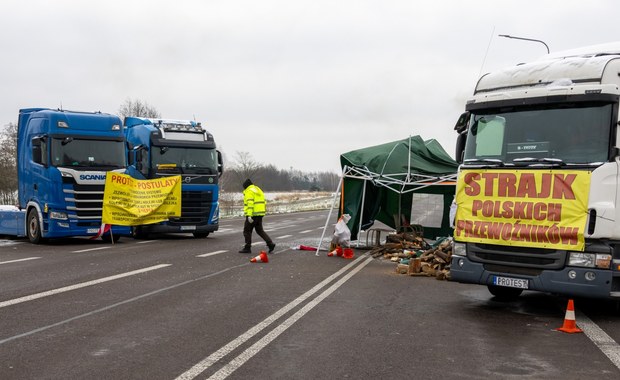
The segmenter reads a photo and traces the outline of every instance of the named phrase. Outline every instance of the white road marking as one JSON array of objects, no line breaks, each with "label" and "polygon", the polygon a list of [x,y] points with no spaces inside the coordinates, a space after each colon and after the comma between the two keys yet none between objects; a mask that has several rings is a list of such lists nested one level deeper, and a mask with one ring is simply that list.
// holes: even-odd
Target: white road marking
[{"label": "white road marking", "polygon": [[233,372],[254,356],[305,315],[357,273],[373,260],[370,256],[362,263],[314,299],[308,303],[298,311],[262,338],[215,373],[207,379],[220,380],[225,379]]},{"label": "white road marking", "polygon": [[13,260],[0,262],[0,265],[5,264],[18,262],[32,260],[39,259],[42,257],[31,257],[27,258]]},{"label": "white road marking", "polygon": [[263,229],[266,231],[271,232],[269,231],[274,231],[287,228],[295,227],[297,226],[296,224],[292,224],[290,225],[282,226],[278,227],[274,227]]},{"label": "white road marking", "polygon": [[199,255],[195,256],[198,257],[207,257],[223,253],[228,252],[228,250],[218,250],[220,251],[216,251]]},{"label": "white road marking", "polygon": [[21,244],[24,242],[19,241],[15,241],[9,240],[0,239],[0,247],[3,246],[8,246]]},{"label": "white road marking", "polygon": [[582,313],[577,312],[578,316],[576,319],[578,320],[577,326],[583,330],[583,331],[588,337],[609,359],[616,367],[620,369],[620,347],[617,342],[616,342],[595,323]]},{"label": "white road marking", "polygon": [[275,237],[278,239],[282,239],[291,237],[294,235],[282,235],[284,236]]},{"label": "white road marking", "polygon": [[173,264],[161,264],[158,265],[115,275],[99,279],[68,286],[47,291],[26,296],[6,301],[0,302],[0,308],[41,298],[57,294],[82,288],[106,282],[130,276],[166,267]]},{"label": "white road marking", "polygon": [[3,339],[0,339],[0,345],[25,337],[57,327],[80,319],[89,317],[115,308],[124,305],[156,295],[174,289],[199,281],[218,276],[234,269],[240,268],[250,264],[248,263],[238,265],[223,269],[223,270],[200,277],[179,283],[163,288],[159,289],[128,299],[82,314],[48,325],[36,329]]},{"label": "white road marking", "polygon": [[140,241],[136,244],[145,244],[150,243],[157,242],[157,240],[143,240],[141,241]]},{"label": "white road marking", "polygon": [[103,246],[105,247],[100,247],[87,249],[75,251],[70,252],[72,253],[80,253],[92,251],[102,250],[111,248],[111,246]]},{"label": "white road marking", "polygon": [[278,319],[322,289],[325,286],[358,263],[365,256],[361,256],[318,284],[311,289],[294,300],[244,333],[204,359],[195,365],[187,371],[175,379],[177,380],[189,380],[195,378],[214,364],[263,330]]},{"label": "white road marking", "polygon": [[303,234],[308,233],[314,231],[312,230],[304,230],[306,231],[301,231],[300,234]]}]

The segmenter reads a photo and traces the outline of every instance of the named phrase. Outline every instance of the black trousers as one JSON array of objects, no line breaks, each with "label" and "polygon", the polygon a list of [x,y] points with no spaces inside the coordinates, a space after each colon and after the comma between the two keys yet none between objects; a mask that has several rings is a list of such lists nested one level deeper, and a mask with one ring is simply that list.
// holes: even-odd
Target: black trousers
[{"label": "black trousers", "polygon": [[263,216],[256,216],[252,217],[253,221],[252,223],[249,222],[247,217],[246,217],[244,225],[243,233],[245,241],[245,247],[251,247],[252,237],[252,233],[255,228],[258,235],[265,241],[268,246],[272,245],[273,243],[271,239],[264,230],[262,224],[263,220]]}]

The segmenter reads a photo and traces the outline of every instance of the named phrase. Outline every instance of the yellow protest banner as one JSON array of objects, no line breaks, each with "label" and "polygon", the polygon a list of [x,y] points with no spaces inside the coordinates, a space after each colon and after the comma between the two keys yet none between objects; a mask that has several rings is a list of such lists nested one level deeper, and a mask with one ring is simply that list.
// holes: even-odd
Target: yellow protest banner
[{"label": "yellow protest banner", "polygon": [[454,236],[458,241],[492,244],[521,246],[584,251],[584,234],[588,211],[588,201],[591,172],[572,170],[515,170],[472,169],[461,171],[457,182],[456,197],[457,209]]},{"label": "yellow protest banner", "polygon": [[128,226],[150,224],[168,220],[171,217],[179,217],[181,213],[181,176],[174,176],[149,180],[137,180],[128,175],[112,172],[108,172],[106,176],[103,205],[102,223]]}]

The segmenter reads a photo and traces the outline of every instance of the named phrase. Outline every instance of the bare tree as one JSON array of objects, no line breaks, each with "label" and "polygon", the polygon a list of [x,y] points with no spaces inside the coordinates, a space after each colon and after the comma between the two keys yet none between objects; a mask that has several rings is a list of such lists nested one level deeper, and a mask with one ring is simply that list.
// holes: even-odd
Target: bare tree
[{"label": "bare tree", "polygon": [[123,119],[128,116],[142,117],[151,118],[160,118],[161,116],[158,110],[144,101],[138,99],[134,100],[128,97],[120,107],[118,112],[120,117]]},{"label": "bare tree", "polygon": [[17,204],[17,169],[16,165],[17,137],[17,124],[9,123],[5,128],[0,135],[0,204]]},{"label": "bare tree", "polygon": [[241,152],[237,151],[235,155],[235,161],[233,167],[236,173],[240,184],[246,179],[250,179],[254,181],[257,174],[263,165],[254,160],[253,156],[248,152]]}]

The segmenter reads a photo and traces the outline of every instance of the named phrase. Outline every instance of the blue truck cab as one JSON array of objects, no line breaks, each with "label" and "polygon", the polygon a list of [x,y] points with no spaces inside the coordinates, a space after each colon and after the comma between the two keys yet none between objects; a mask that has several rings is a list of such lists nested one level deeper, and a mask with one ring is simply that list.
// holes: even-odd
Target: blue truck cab
[{"label": "blue truck cab", "polygon": [[133,235],[137,238],[146,238],[149,234],[170,233],[191,233],[197,238],[205,238],[212,232],[217,231],[219,226],[219,180],[223,169],[221,153],[217,150],[213,135],[204,129],[201,124],[193,121],[134,117],[126,117],[124,123],[129,163],[133,170],[132,175],[139,179],[150,179],[180,175],[182,180],[181,216],[164,222],[133,227]]},{"label": "blue truck cab", "polygon": [[[38,244],[49,238],[77,236],[94,236],[98,234],[101,226],[102,209],[106,172],[111,171],[125,172],[126,168],[125,142],[120,117],[99,112],[92,113],[40,108],[29,108],[19,110],[17,142],[18,206],[0,210],[0,234],[28,238],[31,243]],[[117,240],[121,235],[130,236],[131,228],[122,226],[112,226],[111,233],[101,236],[105,240]]]}]

